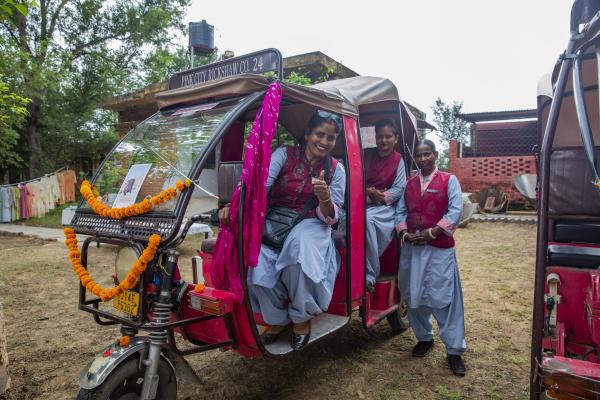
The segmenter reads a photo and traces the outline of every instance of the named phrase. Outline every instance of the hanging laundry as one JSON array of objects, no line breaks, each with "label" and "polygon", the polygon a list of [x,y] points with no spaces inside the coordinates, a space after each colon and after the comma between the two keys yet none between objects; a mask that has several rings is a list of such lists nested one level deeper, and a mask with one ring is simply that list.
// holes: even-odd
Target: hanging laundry
[{"label": "hanging laundry", "polygon": [[17,220],[43,216],[50,211],[55,209],[57,204],[61,205],[70,202],[76,201],[76,173],[72,170],[61,170],[55,172],[39,178],[11,185],[0,185],[0,222],[9,222]]}]

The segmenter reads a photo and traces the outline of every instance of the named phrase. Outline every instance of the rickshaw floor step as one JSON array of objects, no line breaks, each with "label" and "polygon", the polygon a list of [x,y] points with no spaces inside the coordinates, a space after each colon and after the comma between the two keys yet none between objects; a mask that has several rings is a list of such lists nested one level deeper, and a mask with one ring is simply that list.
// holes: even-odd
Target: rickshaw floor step
[{"label": "rickshaw floor step", "polygon": [[[349,317],[325,313],[314,317],[311,321],[311,334],[309,344],[318,339],[342,327],[349,321]],[[264,347],[272,354],[275,355],[281,355],[289,353],[293,351],[290,345],[291,335],[291,328],[285,331],[278,337],[277,341]]]}]

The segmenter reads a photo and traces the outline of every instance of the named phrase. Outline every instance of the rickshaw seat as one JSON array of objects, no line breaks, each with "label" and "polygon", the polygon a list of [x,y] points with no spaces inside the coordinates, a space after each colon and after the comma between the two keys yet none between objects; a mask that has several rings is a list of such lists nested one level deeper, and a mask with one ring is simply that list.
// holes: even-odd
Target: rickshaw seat
[{"label": "rickshaw seat", "polygon": [[215,247],[217,239],[217,237],[211,237],[203,240],[201,246],[201,252],[211,254],[213,254]]},{"label": "rickshaw seat", "polygon": [[558,220],[555,225],[554,234],[554,238],[556,242],[569,243],[581,243],[600,244],[600,222],[574,221],[566,221]]},{"label": "rickshaw seat", "polygon": [[240,179],[242,171],[242,161],[236,161],[232,162],[220,162],[218,170],[218,195],[220,204],[225,204],[230,202]]},{"label": "rickshaw seat", "polygon": [[[242,161],[234,161],[232,162],[220,162],[218,169],[218,190],[219,204],[222,205],[230,202],[236,187],[240,179],[242,170]],[[210,254],[214,253],[217,237],[203,239],[201,246],[201,252]]]},{"label": "rickshaw seat", "polygon": [[600,246],[595,245],[566,244],[562,243],[550,242],[548,246],[548,257],[551,265],[576,267],[581,268],[598,268],[600,265]]}]

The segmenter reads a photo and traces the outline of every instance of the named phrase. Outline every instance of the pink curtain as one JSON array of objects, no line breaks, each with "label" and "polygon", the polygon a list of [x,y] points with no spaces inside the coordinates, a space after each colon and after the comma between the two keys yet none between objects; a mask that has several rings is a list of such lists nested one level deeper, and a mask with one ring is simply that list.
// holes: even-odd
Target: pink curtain
[{"label": "pink curtain", "polygon": [[[279,81],[269,85],[261,107],[258,111],[246,144],[241,180],[245,186],[243,235],[244,247],[244,260],[245,266],[256,267],[262,241],[262,234],[267,204],[266,185],[271,157],[271,143],[276,131],[282,93]],[[216,288],[230,291],[234,293],[236,301],[242,302],[244,293],[240,273],[237,242],[238,234],[238,217],[240,202],[240,184],[233,195],[229,212],[230,225],[221,225],[215,248],[211,277]]]}]

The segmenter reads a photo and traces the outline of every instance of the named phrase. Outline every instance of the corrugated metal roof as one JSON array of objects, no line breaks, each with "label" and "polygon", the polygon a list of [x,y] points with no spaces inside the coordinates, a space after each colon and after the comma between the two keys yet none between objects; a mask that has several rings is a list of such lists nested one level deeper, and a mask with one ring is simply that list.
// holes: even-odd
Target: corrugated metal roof
[{"label": "corrugated metal roof", "polygon": [[478,122],[489,121],[494,121],[509,120],[518,119],[537,118],[537,109],[524,109],[520,110],[511,110],[499,111],[487,112],[469,113],[461,114],[461,116],[465,121],[474,123]]}]

